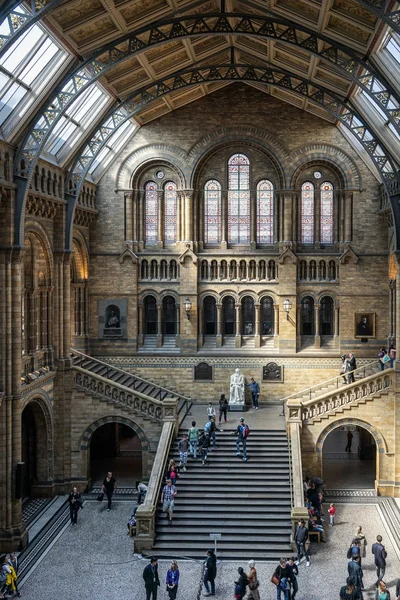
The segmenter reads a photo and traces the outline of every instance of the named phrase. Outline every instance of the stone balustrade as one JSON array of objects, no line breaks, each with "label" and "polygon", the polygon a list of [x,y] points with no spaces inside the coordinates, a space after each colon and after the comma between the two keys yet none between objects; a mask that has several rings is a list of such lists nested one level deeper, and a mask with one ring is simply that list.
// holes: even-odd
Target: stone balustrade
[{"label": "stone balustrade", "polygon": [[278,282],[278,260],[258,257],[246,258],[242,258],[214,257],[207,254],[207,259],[200,258],[199,262],[198,277],[199,281],[269,281]]},{"label": "stone balustrade", "polygon": [[339,281],[339,266],[338,259],[328,257],[320,260],[316,259],[300,260],[297,267],[297,277],[298,281],[323,281],[324,283],[335,282]]}]

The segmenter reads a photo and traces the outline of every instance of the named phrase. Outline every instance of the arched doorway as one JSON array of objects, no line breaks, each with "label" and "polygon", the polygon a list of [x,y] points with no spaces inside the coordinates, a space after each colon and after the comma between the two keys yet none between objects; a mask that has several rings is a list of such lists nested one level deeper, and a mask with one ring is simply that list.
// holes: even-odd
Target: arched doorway
[{"label": "arched doorway", "polygon": [[333,336],[333,299],[329,296],[324,296],[320,302],[320,332],[322,336]]},{"label": "arched doorway", "polygon": [[155,335],[158,333],[157,328],[157,305],[156,300],[154,296],[146,296],[144,300],[144,331],[145,335]]},{"label": "arched doorway", "polygon": [[261,335],[274,335],[274,312],[273,299],[268,296],[261,298]]},{"label": "arched doorway", "polygon": [[222,304],[223,308],[223,336],[232,336],[236,335],[236,320],[235,301],[233,297],[229,296],[223,298]]},{"label": "arched doorway", "polygon": [[247,296],[242,299],[242,335],[254,336],[255,331],[255,316],[254,301],[252,297]]},{"label": "arched doorway", "polygon": [[174,297],[170,296],[163,297],[163,335],[177,335],[177,316],[176,305]]},{"label": "arched doorway", "polygon": [[131,487],[135,486],[135,481],[141,478],[142,474],[142,446],[140,438],[132,428],[123,423],[111,422],[98,427],[94,432],[90,441],[90,475],[93,485],[99,485],[103,480],[107,471],[112,471],[117,479],[120,486]]},{"label": "arched doorway", "polygon": [[322,448],[322,476],[326,489],[373,489],[375,485],[377,461],[377,446],[373,435],[365,428],[356,424],[345,424],[332,430],[325,438]]},{"label": "arched doorway", "polygon": [[208,296],[204,298],[203,306],[204,308],[203,312],[204,316],[204,335],[211,336],[215,336],[217,333],[217,319],[216,302],[215,298],[211,296]]},{"label": "arched doorway", "polygon": [[307,336],[314,335],[314,300],[311,296],[307,296],[301,299],[300,334],[303,336]]},{"label": "arched doorway", "polygon": [[[51,466],[49,462],[51,455],[49,456],[48,440],[50,434],[47,430],[46,420],[41,406],[36,401],[31,401],[24,409],[21,416],[22,453],[22,462],[24,463],[22,487],[22,497],[36,496],[35,486],[49,482],[51,474],[49,470]],[[40,494],[43,495],[43,489]]]}]

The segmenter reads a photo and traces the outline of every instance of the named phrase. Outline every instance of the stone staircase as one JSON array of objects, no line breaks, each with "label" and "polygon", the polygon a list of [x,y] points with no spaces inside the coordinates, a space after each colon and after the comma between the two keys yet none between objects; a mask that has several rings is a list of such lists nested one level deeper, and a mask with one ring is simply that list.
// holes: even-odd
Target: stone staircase
[{"label": "stone staircase", "polygon": [[236,350],[236,340],[235,336],[226,336],[223,338],[223,342],[222,347],[227,350]]},{"label": "stone staircase", "polygon": [[254,336],[242,336],[241,343],[241,347],[247,349],[254,349],[255,347],[255,340]]},{"label": "stone staircase", "polygon": [[208,336],[204,336],[204,340],[202,348],[206,350],[216,349],[217,347],[217,340],[216,336],[206,335]]},{"label": "stone staircase", "polygon": [[[218,542],[218,557],[222,559],[240,560],[249,559],[278,561],[281,556],[288,556],[292,551],[290,545],[291,523],[291,499],[288,443],[285,431],[251,430],[247,445],[248,462],[236,456],[235,438],[228,432],[217,432],[217,448],[208,454],[208,463],[204,466],[199,458],[195,462],[190,456],[186,474],[182,472],[177,483],[178,492],[175,505],[173,523],[170,527],[159,503],[156,525],[156,541],[152,549],[145,552],[160,557],[189,557],[195,559],[204,559],[207,548],[213,545],[208,535],[213,532],[222,533],[222,538]],[[182,430],[171,448],[170,457],[179,462],[178,441],[182,435]]]},{"label": "stone staircase", "polygon": [[276,353],[275,347],[274,344],[274,336],[270,336],[262,338],[261,347],[263,351],[267,351],[269,353]]}]

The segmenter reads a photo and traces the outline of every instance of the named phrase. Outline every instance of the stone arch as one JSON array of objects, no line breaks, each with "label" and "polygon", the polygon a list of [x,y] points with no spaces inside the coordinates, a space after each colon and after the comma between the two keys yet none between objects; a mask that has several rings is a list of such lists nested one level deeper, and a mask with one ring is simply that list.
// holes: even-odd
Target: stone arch
[{"label": "stone arch", "polygon": [[302,147],[291,153],[290,158],[291,163],[292,175],[289,185],[294,189],[300,170],[307,166],[318,165],[325,164],[336,171],[341,176],[344,181],[345,187],[352,189],[358,188],[361,192],[362,185],[361,176],[358,168],[350,156],[341,149],[327,144],[313,144],[313,145]]},{"label": "stone arch", "polygon": [[227,289],[220,293],[220,301],[222,304],[223,299],[228,296],[230,296],[234,298],[236,304],[239,300],[237,299],[239,298],[237,292],[234,292],[236,291],[229,289]]},{"label": "stone arch", "polygon": [[255,304],[256,303],[260,300],[259,299],[258,295],[255,291],[247,289],[247,290],[240,291],[238,295],[238,301],[241,302],[243,298],[247,296],[252,298]]},{"label": "stone arch", "polygon": [[35,236],[42,248],[44,255],[46,259],[49,276],[49,281],[48,285],[53,285],[54,276],[54,267],[53,252],[49,237],[47,232],[43,226],[39,223],[28,220],[25,225],[25,238],[29,236],[30,234]]},{"label": "stone arch", "polygon": [[132,187],[132,182],[137,179],[139,171],[147,167],[152,163],[155,165],[167,164],[176,171],[180,178],[182,188],[187,188],[186,183],[188,179],[187,168],[187,154],[181,149],[173,145],[161,144],[152,144],[134,151],[123,160],[117,171],[116,180],[116,188],[120,188],[127,189]]},{"label": "stone arch", "polygon": [[126,417],[118,416],[107,416],[99,419],[87,427],[81,436],[78,442],[78,451],[87,451],[89,447],[92,436],[95,430],[104,425],[110,423],[120,423],[129,426],[138,436],[142,445],[142,450],[147,452],[151,450],[150,442],[143,430],[136,422]]},{"label": "stone arch", "polygon": [[198,300],[198,304],[200,307],[203,303],[205,298],[209,296],[214,298],[216,302],[216,304],[220,304],[221,302],[221,295],[216,292],[212,290],[207,290],[202,292],[199,295]]},{"label": "stone arch", "polygon": [[73,258],[75,258],[76,263],[82,276],[81,279],[88,279],[89,273],[89,254],[88,250],[87,241],[80,231],[76,230],[73,233],[72,247],[76,249]]},{"label": "stone arch", "polygon": [[42,461],[41,469],[42,475],[44,475],[46,481],[52,480],[54,475],[54,461],[53,442],[54,438],[53,431],[53,422],[50,396],[43,390],[34,390],[23,398],[21,408],[21,419],[24,410],[29,406],[32,407],[35,420],[35,426],[40,433],[45,436],[45,442],[42,446],[42,450],[37,453],[38,462]]}]

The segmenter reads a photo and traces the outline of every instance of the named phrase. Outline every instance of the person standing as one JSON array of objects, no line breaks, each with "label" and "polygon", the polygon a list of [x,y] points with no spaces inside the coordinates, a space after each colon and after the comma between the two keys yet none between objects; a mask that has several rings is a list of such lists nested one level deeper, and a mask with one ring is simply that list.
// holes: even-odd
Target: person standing
[{"label": "person standing", "polygon": [[297,577],[299,573],[298,568],[298,567],[295,563],[295,559],[296,558],[292,557],[288,560],[287,565],[288,566],[290,573],[290,582],[291,588],[289,596],[290,596],[290,600],[295,600],[295,597],[298,591],[298,586]]},{"label": "person standing", "polygon": [[166,583],[167,591],[169,596],[169,600],[175,600],[177,596],[178,586],[180,573],[177,561],[173,560],[170,567],[167,572],[166,577]]},{"label": "person standing", "polygon": [[393,344],[391,344],[389,348],[389,367],[393,369],[393,365],[396,358],[396,351]]},{"label": "person standing", "polygon": [[142,482],[138,484],[137,489],[138,495],[137,500],[137,504],[140,505],[143,503],[144,499],[148,489],[148,486]]},{"label": "person standing", "polygon": [[334,503],[331,503],[329,508],[328,511],[330,518],[330,526],[333,526],[335,522],[335,520],[336,508]]},{"label": "person standing", "polygon": [[224,416],[224,422],[226,423],[228,422],[227,417],[227,412],[229,405],[228,401],[225,396],[225,394],[221,394],[221,396],[219,402],[219,425],[221,425],[222,416]]},{"label": "person standing", "polygon": [[157,596],[158,586],[160,586],[160,582],[158,572],[158,561],[156,557],[152,557],[149,564],[144,568],[143,574],[143,578],[145,583],[146,595],[146,600],[157,600]]},{"label": "person standing", "polygon": [[378,535],[376,539],[378,541],[372,545],[371,551],[374,556],[374,560],[376,568],[377,578],[376,586],[382,580],[385,574],[387,553],[384,546],[382,544],[382,536]]},{"label": "person standing", "polygon": [[361,553],[362,558],[366,558],[366,551],[367,541],[365,536],[362,531],[362,526],[358,526],[355,534],[354,539],[355,539],[360,543]]},{"label": "person standing", "polygon": [[207,414],[208,418],[212,417],[216,417],[216,411],[214,407],[211,402],[210,402],[207,409]]},{"label": "person standing", "polygon": [[14,581],[15,589],[17,597],[18,597],[22,596],[18,589],[18,573],[19,565],[18,560],[14,552],[12,552],[9,557],[8,559],[8,563],[14,570],[15,578],[14,576]]},{"label": "person standing", "polygon": [[[205,562],[205,565],[203,581],[206,592],[204,596],[215,596],[215,582],[217,571],[217,560],[213,549],[209,549],[207,552],[207,558]],[[211,591],[209,590],[211,586]]]},{"label": "person standing", "polygon": [[347,434],[347,444],[345,450],[346,451],[351,452],[351,449],[353,437],[353,433],[350,431],[348,431]]},{"label": "person standing", "polygon": [[250,568],[248,576],[249,588],[249,592],[246,600],[260,600],[259,585],[259,581],[257,577],[257,571],[255,565],[255,560],[250,560],[248,564]]},{"label": "person standing", "polygon": [[282,591],[284,600],[289,600],[290,584],[290,570],[288,566],[286,558],[282,558],[279,564],[274,573],[274,577],[280,582],[276,586],[277,593],[276,596],[277,600],[281,600]]},{"label": "person standing", "polygon": [[241,416],[239,425],[237,427],[235,432],[232,432],[232,435],[237,435],[236,442],[236,455],[239,456],[241,455],[240,448],[240,444],[242,444],[243,454],[243,461],[247,462],[247,438],[249,430],[248,426],[245,424],[243,416],[242,418]]},{"label": "person standing", "polygon": [[169,525],[172,525],[172,520],[174,505],[174,500],[177,494],[177,488],[172,484],[171,479],[168,479],[162,491],[161,498],[161,502],[163,506],[161,511],[165,512],[169,521]]},{"label": "person standing", "polygon": [[340,600],[360,600],[360,596],[359,592],[355,587],[351,577],[348,577],[346,581],[346,585],[341,587],[340,594]]},{"label": "person standing", "polygon": [[110,511],[111,510],[112,500],[112,496],[114,492],[117,488],[117,483],[115,478],[113,477],[112,472],[108,472],[108,473],[103,482],[102,489],[103,492],[106,493],[108,501],[108,509],[106,510]]},{"label": "person standing", "polygon": [[354,371],[357,369],[356,360],[353,353],[349,353],[349,357],[347,361],[348,382],[349,384],[355,382]]},{"label": "person standing", "polygon": [[192,425],[188,432],[189,442],[189,447],[190,454],[192,454],[195,461],[197,458],[197,446],[199,435],[199,430],[196,426],[196,421],[192,421]]},{"label": "person standing", "polygon": [[73,488],[69,495],[68,499],[70,510],[71,525],[77,524],[77,516],[78,510],[82,507],[82,503],[81,496],[77,488],[73,486]]},{"label": "person standing", "polygon": [[250,383],[248,384],[244,384],[249,387],[250,387],[251,397],[252,395],[253,408],[257,410],[258,410],[259,406],[258,403],[259,399],[260,389],[259,385],[255,380],[253,376]]},{"label": "person standing", "polygon": [[187,434],[183,434],[183,438],[179,441],[178,446],[178,448],[180,456],[180,460],[179,467],[182,467],[183,472],[186,472],[186,468],[188,453],[189,445],[188,438]]},{"label": "person standing", "polygon": [[296,528],[294,539],[296,545],[297,551],[297,559],[295,563],[297,566],[301,563],[302,555],[304,555],[306,559],[306,567],[310,566],[310,558],[307,551],[306,547],[306,543],[308,539],[308,529],[306,526],[304,519],[300,519]]}]

